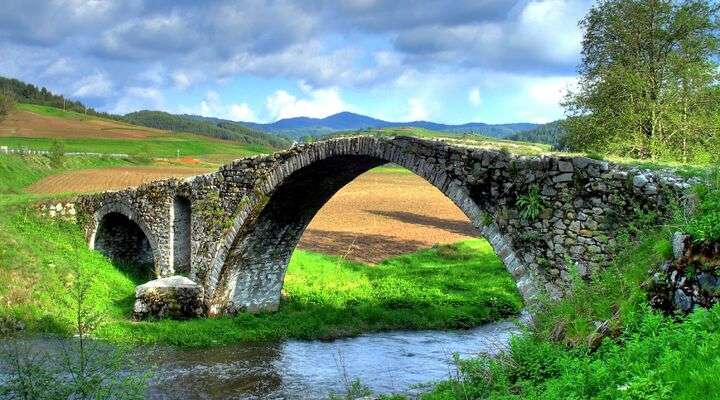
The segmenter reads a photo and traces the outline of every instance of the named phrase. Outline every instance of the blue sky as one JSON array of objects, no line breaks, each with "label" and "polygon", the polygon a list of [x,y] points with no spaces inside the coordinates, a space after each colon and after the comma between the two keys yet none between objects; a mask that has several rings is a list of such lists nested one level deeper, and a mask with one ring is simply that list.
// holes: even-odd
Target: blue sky
[{"label": "blue sky", "polygon": [[106,112],[124,113],[142,109],[158,109],[176,113],[188,113],[261,123],[294,116],[322,117],[341,111],[351,111],[393,121],[426,120],[449,123],[482,122],[546,122],[562,117],[561,97],[576,81],[576,66],[580,59],[581,33],[576,25],[590,7],[590,0],[264,0],[215,1],[107,0],[4,0],[0,15],[0,75],[22,79],[78,99]]}]

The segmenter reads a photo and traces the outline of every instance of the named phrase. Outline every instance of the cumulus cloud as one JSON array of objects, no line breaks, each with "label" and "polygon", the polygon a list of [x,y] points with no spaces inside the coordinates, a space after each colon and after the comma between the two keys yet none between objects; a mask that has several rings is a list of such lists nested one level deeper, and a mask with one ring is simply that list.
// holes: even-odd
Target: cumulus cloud
[{"label": "cumulus cloud", "polygon": [[481,95],[480,93],[480,89],[476,87],[474,87],[469,90],[468,95],[468,100],[470,104],[476,107],[480,105],[482,101]]},{"label": "cumulus cloud", "polygon": [[531,98],[541,105],[559,105],[569,90],[573,89],[577,85],[578,81],[576,77],[552,77],[554,78],[537,79],[531,80],[529,86],[528,91]]},{"label": "cumulus cloud", "polygon": [[429,113],[426,104],[421,99],[417,98],[410,98],[408,101],[408,111],[403,120],[410,121],[414,121],[425,120],[429,118]]},{"label": "cumulus cloud", "polygon": [[122,94],[112,107],[111,112],[119,114],[123,114],[143,109],[162,109],[165,103],[162,91],[157,88],[151,87],[129,87],[124,90]]},{"label": "cumulus cloud", "polygon": [[185,111],[207,117],[213,117],[237,121],[256,122],[257,118],[253,111],[247,103],[234,103],[226,104],[222,102],[220,95],[216,92],[211,90],[207,92],[204,98],[200,103],[198,109]]},{"label": "cumulus cloud", "polygon": [[[416,87],[413,105],[404,97],[396,99],[395,116],[443,117],[443,105],[431,102],[438,95],[457,98],[467,107],[489,106],[491,95],[483,84],[467,81],[451,86],[462,77],[504,72],[527,80],[520,92],[539,104],[556,101],[551,87],[528,88],[533,79],[572,76],[579,56],[580,36],[576,22],[589,7],[591,0],[456,0],[449,6],[447,0],[426,0],[420,8],[414,0],[359,0],[306,2],[299,0],[210,0],[203,2],[156,0],[6,0],[0,13],[0,54],[0,72],[88,100],[92,105],[107,110],[163,104],[157,96],[142,96],[136,88],[152,88],[162,95],[179,92],[189,96],[193,88],[248,77],[285,82],[260,94],[266,98],[264,109],[253,110],[247,103],[207,103],[209,113],[232,119],[266,119],[303,115],[322,116],[348,108],[339,93],[370,93],[385,97],[394,95],[394,89]],[[305,81],[312,89],[294,94],[287,82]],[[87,77],[87,71],[103,71]],[[191,108],[200,111],[201,103]]]},{"label": "cumulus cloud", "polygon": [[97,72],[84,78],[77,83],[76,88],[72,94],[73,96],[81,98],[96,98],[108,96],[112,88],[112,83],[106,75],[105,73]]},{"label": "cumulus cloud", "polygon": [[266,107],[270,120],[275,120],[303,116],[321,118],[346,110],[350,108],[341,97],[339,89],[335,87],[318,89],[313,88],[303,81],[298,85],[304,97],[297,97],[284,90],[278,90],[266,98]]}]

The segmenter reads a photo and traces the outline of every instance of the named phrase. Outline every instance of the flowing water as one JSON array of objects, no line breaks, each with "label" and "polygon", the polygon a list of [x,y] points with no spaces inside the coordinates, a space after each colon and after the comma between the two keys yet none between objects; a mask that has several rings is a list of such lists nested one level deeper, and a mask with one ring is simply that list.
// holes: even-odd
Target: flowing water
[{"label": "flowing water", "polygon": [[465,331],[403,331],[376,333],[326,342],[320,341],[290,341],[272,344],[241,345],[189,351],[167,348],[154,348],[148,358],[154,360],[158,369],[149,394],[150,399],[324,399],[331,393],[343,393],[347,382],[357,378],[376,394],[393,393],[416,394],[424,390],[419,385],[448,378],[454,370],[451,361],[454,352],[466,357],[483,352],[493,354],[505,347],[511,334],[517,330],[514,322],[500,322]]},{"label": "flowing water", "polygon": [[[510,336],[518,330],[516,322],[504,321],[485,325],[474,329],[461,331],[400,331],[373,333],[350,338],[327,341],[301,341],[293,340],[277,343],[244,344],[192,350],[161,346],[136,349],[133,357],[144,365],[153,366],[154,375],[146,398],[153,399],[326,399],[332,393],[343,394],[350,381],[357,379],[377,394],[401,393],[412,396],[428,390],[430,383],[447,378],[456,371],[452,363],[453,354],[468,357],[482,353],[495,354],[506,347]],[[21,341],[28,353],[49,354],[48,360],[57,360],[63,349],[74,348],[71,339],[35,338]],[[0,361],[0,385],[10,378],[8,365]]]}]

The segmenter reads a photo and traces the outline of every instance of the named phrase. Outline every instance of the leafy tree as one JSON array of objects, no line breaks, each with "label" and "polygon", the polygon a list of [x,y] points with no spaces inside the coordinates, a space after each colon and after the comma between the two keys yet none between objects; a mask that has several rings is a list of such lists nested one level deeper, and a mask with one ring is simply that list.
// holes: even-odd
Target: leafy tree
[{"label": "leafy tree", "polygon": [[0,121],[5,118],[14,107],[14,100],[11,94],[4,93],[0,93]]},{"label": "leafy tree", "polygon": [[565,101],[569,117],[563,126],[569,131],[562,143],[573,149],[588,151],[601,151],[644,158],[661,158],[703,161],[716,156],[718,148],[718,126],[720,101],[718,83],[718,66],[715,60],[720,42],[718,36],[718,5],[708,0],[603,0],[596,4],[580,23],[584,33],[580,82],[578,90],[569,94]]}]

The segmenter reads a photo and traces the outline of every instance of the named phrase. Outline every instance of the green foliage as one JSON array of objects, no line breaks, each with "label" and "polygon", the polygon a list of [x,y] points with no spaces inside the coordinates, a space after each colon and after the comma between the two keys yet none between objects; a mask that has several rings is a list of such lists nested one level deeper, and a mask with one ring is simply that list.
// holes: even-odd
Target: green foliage
[{"label": "green foliage", "polygon": [[536,143],[541,143],[550,145],[555,149],[560,149],[564,146],[562,144],[566,132],[562,125],[562,121],[554,121],[529,130],[520,132],[507,137],[508,140]]},{"label": "green foliage", "polygon": [[15,106],[15,102],[13,96],[9,93],[5,93],[0,91],[0,121],[2,121],[10,112]]},{"label": "green foliage", "polygon": [[91,288],[94,284],[93,277],[87,274],[76,265],[65,290],[70,294],[71,303],[65,305],[71,312],[71,324],[76,337],[65,342],[59,341],[55,349],[37,350],[32,347],[32,339],[15,338],[3,343],[0,350],[0,359],[4,365],[9,366],[11,374],[0,388],[0,398],[8,399],[57,400],[73,399],[84,400],[113,398],[127,400],[144,398],[149,374],[130,358],[125,350],[102,342],[92,340],[88,337],[101,321],[102,315],[90,301]]},{"label": "green foliage", "polygon": [[62,167],[66,157],[65,156],[66,151],[63,142],[59,141],[54,141],[51,146],[49,150],[49,157],[52,164],[55,168]]},{"label": "green foliage", "polygon": [[365,386],[360,380],[356,379],[345,383],[345,392],[341,395],[331,393],[328,399],[331,400],[353,400],[366,398],[372,395],[372,392],[369,387]]},{"label": "green foliage", "polygon": [[695,186],[695,194],[698,200],[696,206],[695,214],[687,221],[687,225],[682,230],[689,234],[697,241],[720,241],[720,168],[714,167],[706,177],[707,184]]},{"label": "green foliage", "polygon": [[595,151],[592,151],[588,153],[587,152],[586,157],[596,160],[601,161],[605,160],[604,159],[604,157],[602,154]]},{"label": "green foliage", "polygon": [[85,114],[117,119],[118,117],[106,113],[98,112],[91,108],[87,107],[79,101],[74,101],[67,99],[61,95],[54,94],[44,87],[40,88],[30,84],[25,83],[16,79],[11,79],[0,77],[0,92],[13,97],[18,103],[28,103],[43,106],[53,107],[53,108],[72,112],[85,115]]},{"label": "green foliage", "polygon": [[124,115],[116,115],[96,111],[80,102],[67,99],[63,96],[54,94],[45,88],[40,88],[15,79],[0,77],[0,94],[0,119],[2,118],[3,98],[14,99],[23,104],[19,108],[49,116],[85,120],[99,117],[153,128],[170,130],[174,132],[186,132],[253,145],[274,148],[284,148],[289,146],[290,140],[278,136],[254,130],[232,121],[171,114],[157,111],[141,111]]},{"label": "green foliage", "polygon": [[624,156],[628,155],[639,158],[668,159],[706,163],[716,159],[720,147],[718,124],[720,106],[716,57],[718,50],[718,5],[708,0],[604,0],[595,4],[580,24],[584,30],[583,51],[579,89],[567,97],[565,105],[570,116],[562,125],[568,132],[563,144],[578,151],[601,151]]},{"label": "green foliage", "polygon": [[518,206],[520,215],[523,219],[531,221],[536,219],[544,209],[544,203],[540,195],[539,187],[535,185],[532,186],[527,194],[518,196],[516,204]]},{"label": "green foliage", "polygon": [[[650,400],[691,399],[714,399],[720,397],[720,391],[715,380],[720,368],[720,332],[720,306],[710,311],[699,311],[678,323],[673,320],[645,309],[636,317],[637,324],[627,329],[619,341],[606,340],[596,352],[590,353],[555,344],[531,335],[518,336],[512,341],[509,353],[496,359],[484,358],[460,365],[460,376],[438,385],[432,393],[422,397],[424,400],[481,398],[504,399],[646,399]],[[460,387],[464,390],[458,393]]]}]

